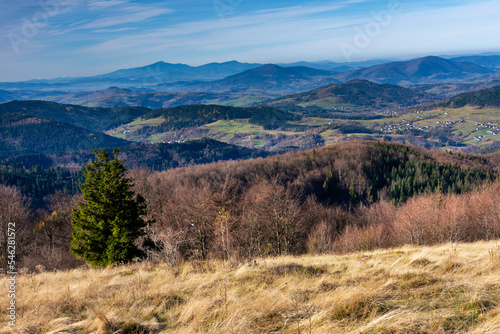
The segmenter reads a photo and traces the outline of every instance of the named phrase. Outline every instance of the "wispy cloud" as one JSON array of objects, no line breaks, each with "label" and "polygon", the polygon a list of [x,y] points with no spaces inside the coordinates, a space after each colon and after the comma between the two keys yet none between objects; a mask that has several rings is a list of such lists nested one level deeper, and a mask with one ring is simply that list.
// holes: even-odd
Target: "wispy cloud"
[{"label": "wispy cloud", "polygon": [[[173,47],[195,47],[202,49],[234,48],[255,45],[274,43],[300,42],[302,40],[321,38],[331,34],[331,30],[353,24],[353,20],[343,19],[332,19],[332,13],[355,3],[365,2],[367,0],[352,0],[334,4],[310,6],[295,6],[266,10],[257,11],[223,20],[214,19],[178,24],[162,29],[156,29],[132,35],[127,35],[103,42],[85,49],[86,52],[103,52],[116,51],[122,49],[141,47],[142,52],[156,51]],[[322,18],[313,17],[318,14],[322,14]]]},{"label": "wispy cloud", "polygon": [[103,28],[126,24],[131,23],[135,23],[142,22],[151,18],[166,14],[173,12],[173,9],[163,8],[145,7],[132,5],[120,10],[121,11],[110,16],[99,19],[82,25],[77,28],[80,29],[90,29]]},{"label": "wispy cloud", "polygon": [[137,29],[139,28],[133,27],[123,27],[125,28],[109,29],[103,29],[93,30],[92,33],[115,33],[132,30]]},{"label": "wispy cloud", "polygon": [[[260,0],[244,1],[221,19],[213,5],[213,0],[184,0],[66,0],[69,5],[60,8],[57,16],[51,17],[46,25],[39,25],[39,33],[24,46],[22,54],[15,57],[2,57],[3,62],[0,66],[0,75],[22,73],[26,76],[47,72],[47,76],[87,74],[111,66],[111,70],[131,65],[136,66],[160,60],[198,64],[214,61],[236,60],[254,62],[279,62],[301,60],[344,60],[339,44],[353,41],[357,30],[363,30],[374,18],[373,11],[385,10],[390,0],[278,0],[274,1]],[[499,0],[448,0],[437,2],[433,0],[408,1],[400,0],[404,10],[392,18],[391,24],[383,29],[357,57],[361,59],[435,54],[475,50],[498,50],[500,4]],[[21,35],[24,17],[30,20],[36,12],[42,10],[38,0],[24,0],[16,2],[0,2],[0,31],[14,31]],[[0,39],[0,52],[12,51],[8,39]],[[61,69],[74,69],[73,73],[66,73]]]},{"label": "wispy cloud", "polygon": [[89,1],[88,6],[92,9],[101,9],[125,4],[130,2],[127,0],[93,0]]}]

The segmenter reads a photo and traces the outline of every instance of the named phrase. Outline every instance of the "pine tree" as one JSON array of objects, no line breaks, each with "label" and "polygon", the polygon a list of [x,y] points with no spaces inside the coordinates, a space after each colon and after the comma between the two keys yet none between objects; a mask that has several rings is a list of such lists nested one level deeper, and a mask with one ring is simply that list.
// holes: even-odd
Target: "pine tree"
[{"label": "pine tree", "polygon": [[126,168],[123,161],[117,160],[118,149],[113,150],[115,158],[111,159],[106,151],[102,149],[100,151],[94,150],[96,157],[94,161],[86,165],[84,174],[85,180],[82,187],[84,203],[78,203],[79,210],[74,210],[72,216],[72,224],[76,231],[73,235],[70,252],[94,266],[104,266],[115,263],[126,262],[143,255],[134,243],[136,239],[144,234],[143,229],[147,223],[143,220],[146,210],[145,202],[141,195],[136,196],[132,190],[132,180],[125,177]]}]

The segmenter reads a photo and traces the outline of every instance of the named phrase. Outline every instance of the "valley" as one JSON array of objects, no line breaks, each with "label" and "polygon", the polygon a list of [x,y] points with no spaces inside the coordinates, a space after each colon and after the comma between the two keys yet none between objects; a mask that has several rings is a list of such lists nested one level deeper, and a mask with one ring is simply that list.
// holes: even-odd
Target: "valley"
[{"label": "valley", "polygon": [[[430,148],[467,152],[485,152],[493,150],[498,146],[498,114],[500,110],[498,87],[495,77],[498,67],[497,56],[460,57],[449,59],[431,56],[412,60],[381,63],[355,63],[350,71],[334,71],[347,64],[334,64],[330,62],[278,64],[214,63],[198,67],[160,62],[144,67],[122,70],[95,77],[59,79],[59,83],[54,81],[4,84],[12,89],[1,94],[5,100],[37,97],[55,102],[29,101],[13,101],[0,105],[0,113],[30,114],[34,116],[50,118],[131,142],[144,143],[177,143],[204,138],[209,138],[230,144],[277,153],[298,149],[307,149],[354,139],[392,141]],[[72,85],[93,83],[105,82],[116,86],[100,90],[70,92]],[[50,84],[52,90],[22,91],[34,85]],[[156,85],[144,79],[153,72],[161,84]],[[260,116],[252,116],[256,108],[269,108]],[[127,82],[135,82],[132,87],[123,86]],[[67,92],[54,90],[66,86]],[[203,114],[204,108],[208,108],[208,116]],[[138,84],[141,80],[148,85]]]},{"label": "valley", "polygon": [[258,334],[500,334],[500,50],[498,46],[500,2],[492,0],[429,1],[325,0],[286,1],[26,0],[0,4],[0,137],[0,279],[5,289],[0,295],[0,334]]}]

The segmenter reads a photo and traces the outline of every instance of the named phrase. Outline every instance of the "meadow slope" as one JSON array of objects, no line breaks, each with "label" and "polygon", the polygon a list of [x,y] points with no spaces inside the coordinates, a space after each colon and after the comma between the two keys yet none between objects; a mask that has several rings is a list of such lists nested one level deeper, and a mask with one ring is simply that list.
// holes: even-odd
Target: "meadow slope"
[{"label": "meadow slope", "polygon": [[[282,333],[500,333],[500,240],[467,244],[448,244],[430,247],[412,247],[339,255],[311,255],[296,257],[261,258],[247,263],[217,262],[185,262],[173,268],[160,264],[139,263],[96,270],[84,268],[63,272],[41,272],[36,274],[19,276],[17,302],[18,321],[16,331],[4,326],[2,333]],[[0,295],[1,305],[8,305],[7,293]],[[2,307],[1,317],[6,320],[6,310]]]}]

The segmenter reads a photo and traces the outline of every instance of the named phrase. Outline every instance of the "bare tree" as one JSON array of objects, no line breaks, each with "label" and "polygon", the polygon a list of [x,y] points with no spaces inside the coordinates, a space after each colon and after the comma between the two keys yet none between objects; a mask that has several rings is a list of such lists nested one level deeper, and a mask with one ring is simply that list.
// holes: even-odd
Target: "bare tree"
[{"label": "bare tree", "polygon": [[7,234],[9,227],[15,229],[15,252],[17,259],[20,259],[27,251],[26,247],[31,240],[30,230],[31,212],[29,208],[29,202],[26,197],[22,195],[20,190],[17,187],[11,186],[0,185],[0,263],[3,269],[6,267],[8,258],[8,246],[7,248],[8,239]]},{"label": "bare tree", "polygon": [[250,255],[263,255],[266,253],[274,255],[283,255],[301,252],[305,247],[305,233],[306,217],[303,213],[299,199],[299,195],[291,190],[279,184],[279,180],[270,181],[264,180],[260,182],[250,190],[246,200],[248,204],[245,208],[245,216],[241,232],[248,238],[253,239],[247,241],[248,247],[259,254],[247,254]]}]

